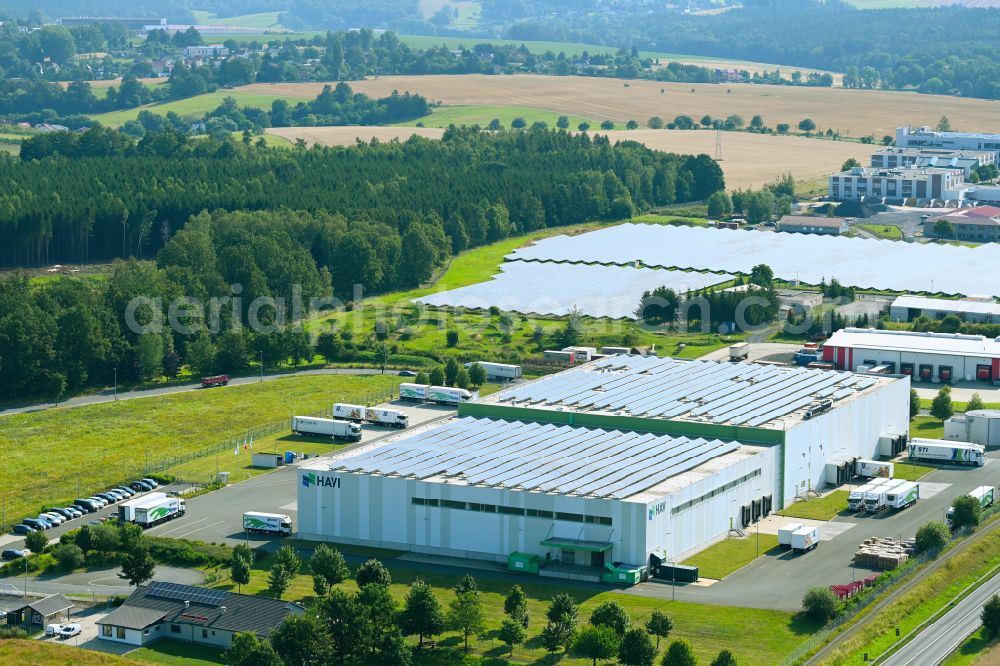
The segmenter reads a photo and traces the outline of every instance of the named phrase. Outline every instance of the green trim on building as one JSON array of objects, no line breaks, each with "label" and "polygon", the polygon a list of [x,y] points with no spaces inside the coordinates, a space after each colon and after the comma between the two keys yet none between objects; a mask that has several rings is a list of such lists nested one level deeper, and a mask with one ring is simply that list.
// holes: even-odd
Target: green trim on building
[{"label": "green trim on building", "polygon": [[569,539],[550,538],[540,542],[540,545],[548,547],[563,548],[569,550],[589,552],[604,552],[612,549],[614,544],[589,541],[584,541]]}]

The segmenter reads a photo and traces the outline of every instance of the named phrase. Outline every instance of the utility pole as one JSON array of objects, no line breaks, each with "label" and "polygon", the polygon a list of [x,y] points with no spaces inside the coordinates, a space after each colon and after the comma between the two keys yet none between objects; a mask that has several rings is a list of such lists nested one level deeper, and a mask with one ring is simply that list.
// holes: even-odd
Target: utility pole
[{"label": "utility pole", "polygon": [[716,134],[716,141],[715,156],[714,158],[716,162],[723,161],[722,142],[721,130],[717,129]]},{"label": "utility pole", "polygon": [[115,366],[114,371],[114,401],[116,402],[118,401],[117,390],[117,366]]},{"label": "utility pole", "polygon": [[261,351],[259,352],[260,360],[260,381],[262,384],[263,380],[264,368],[263,356],[263,352]]}]

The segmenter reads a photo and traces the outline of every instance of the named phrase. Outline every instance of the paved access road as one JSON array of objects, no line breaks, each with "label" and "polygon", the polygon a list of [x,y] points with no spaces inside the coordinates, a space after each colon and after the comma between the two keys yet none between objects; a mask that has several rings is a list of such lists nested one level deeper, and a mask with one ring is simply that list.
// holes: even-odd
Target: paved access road
[{"label": "paved access road", "polygon": [[981,625],[980,616],[984,604],[992,595],[1000,593],[1000,574],[992,578],[956,605],[936,622],[925,629],[902,648],[881,663],[885,666],[936,666],[945,660],[969,635],[978,630]]},{"label": "paved access road", "polygon": [[[202,389],[200,383],[181,384],[134,391],[118,391],[116,396],[113,388],[108,388],[96,393],[67,399],[59,403],[39,403],[0,409],[0,416],[38,411],[54,407],[75,407],[137,398],[150,397],[196,390],[222,390],[226,387]],[[263,381],[269,381],[286,377],[308,375],[372,375],[381,374],[381,370],[369,368],[322,368],[318,369],[268,374],[264,374]],[[258,376],[234,377],[229,382],[229,386],[251,384],[261,382],[262,378]],[[396,375],[399,370],[387,370],[385,374]]]}]

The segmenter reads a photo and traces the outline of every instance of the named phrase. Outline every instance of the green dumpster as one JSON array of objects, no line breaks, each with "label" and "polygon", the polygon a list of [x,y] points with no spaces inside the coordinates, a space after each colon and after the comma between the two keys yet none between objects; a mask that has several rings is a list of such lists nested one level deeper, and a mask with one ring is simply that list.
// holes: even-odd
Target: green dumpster
[{"label": "green dumpster", "polygon": [[606,583],[632,585],[638,584],[641,580],[643,567],[632,567],[623,564],[618,566],[609,563],[605,563],[605,567],[601,574],[601,580]]},{"label": "green dumpster", "polygon": [[508,558],[507,566],[509,571],[513,571],[527,573],[538,574],[540,567],[540,557],[536,555],[514,552]]}]

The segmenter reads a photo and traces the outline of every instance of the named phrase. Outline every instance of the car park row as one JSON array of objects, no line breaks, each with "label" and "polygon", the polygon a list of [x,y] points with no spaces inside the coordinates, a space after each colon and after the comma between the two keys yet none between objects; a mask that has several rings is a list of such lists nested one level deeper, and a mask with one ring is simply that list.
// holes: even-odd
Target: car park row
[{"label": "car park row", "polygon": [[[107,506],[127,499],[142,493],[149,492],[160,485],[154,480],[147,477],[133,482],[126,486],[116,487],[89,497],[76,499],[72,505],[65,507],[58,507],[41,513],[36,517],[24,518],[21,523],[14,526],[12,530],[14,534],[25,535],[35,531],[44,530],[60,525],[67,521],[82,517],[87,514],[96,512]],[[4,551],[3,555],[5,559],[15,559],[6,556],[15,551]],[[92,520],[91,524],[98,524],[102,520]]]}]

